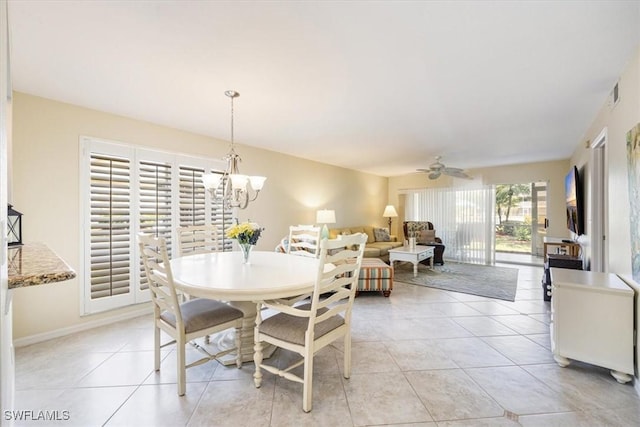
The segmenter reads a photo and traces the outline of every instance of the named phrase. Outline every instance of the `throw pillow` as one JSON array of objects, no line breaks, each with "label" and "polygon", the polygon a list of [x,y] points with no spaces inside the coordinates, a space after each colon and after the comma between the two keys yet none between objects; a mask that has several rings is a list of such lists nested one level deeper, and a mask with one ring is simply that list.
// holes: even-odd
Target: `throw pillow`
[{"label": "throw pillow", "polygon": [[421,230],[418,235],[417,242],[421,244],[424,244],[431,243],[435,242],[435,230]]},{"label": "throw pillow", "polygon": [[[345,236],[353,234],[355,234],[356,233],[352,233],[351,230],[346,230],[348,231],[342,231],[340,234],[340,236]],[[345,245],[345,248],[352,250],[357,250],[357,246],[355,245],[350,246],[352,247],[346,247]]]},{"label": "throw pillow", "polygon": [[378,242],[390,242],[391,240],[390,236],[388,232],[385,228],[374,228],[375,241]]}]

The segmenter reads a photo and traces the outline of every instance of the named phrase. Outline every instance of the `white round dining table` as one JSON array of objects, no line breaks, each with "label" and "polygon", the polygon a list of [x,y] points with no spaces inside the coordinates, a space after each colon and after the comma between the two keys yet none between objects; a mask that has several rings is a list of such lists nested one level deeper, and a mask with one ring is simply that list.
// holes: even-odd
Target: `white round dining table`
[{"label": "white round dining table", "polygon": [[[170,262],[175,284],[178,289],[192,296],[226,301],[231,305],[241,310],[244,314],[241,336],[242,356],[243,361],[253,361],[254,331],[257,303],[264,300],[295,296],[311,292],[314,286],[319,259],[265,251],[253,251],[250,256],[250,263],[244,265],[241,251],[218,252],[190,255],[174,258]],[[233,341],[228,337],[218,342],[219,347],[230,345]],[[234,356],[228,354],[222,363],[229,364],[235,363]]]}]

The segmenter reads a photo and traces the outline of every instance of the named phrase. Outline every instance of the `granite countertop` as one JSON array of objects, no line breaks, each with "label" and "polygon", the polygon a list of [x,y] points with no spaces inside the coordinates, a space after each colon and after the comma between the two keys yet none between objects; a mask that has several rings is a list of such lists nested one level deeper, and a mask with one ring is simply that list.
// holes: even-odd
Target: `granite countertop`
[{"label": "granite countertop", "polygon": [[75,271],[66,264],[66,262],[59,257],[43,243],[27,243],[18,247],[9,247],[8,252],[8,285],[9,289],[40,285],[68,280],[76,277]]}]

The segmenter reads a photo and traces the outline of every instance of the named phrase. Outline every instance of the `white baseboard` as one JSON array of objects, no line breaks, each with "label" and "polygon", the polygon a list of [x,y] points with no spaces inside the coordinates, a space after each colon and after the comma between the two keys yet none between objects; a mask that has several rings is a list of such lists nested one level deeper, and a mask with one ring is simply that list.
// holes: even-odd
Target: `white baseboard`
[{"label": "white baseboard", "polygon": [[137,309],[123,314],[119,314],[97,320],[86,322],[76,325],[25,337],[13,340],[14,348],[22,347],[46,341],[52,339],[110,324],[120,321],[129,319],[147,314],[152,313],[152,306],[149,304],[143,304]]}]

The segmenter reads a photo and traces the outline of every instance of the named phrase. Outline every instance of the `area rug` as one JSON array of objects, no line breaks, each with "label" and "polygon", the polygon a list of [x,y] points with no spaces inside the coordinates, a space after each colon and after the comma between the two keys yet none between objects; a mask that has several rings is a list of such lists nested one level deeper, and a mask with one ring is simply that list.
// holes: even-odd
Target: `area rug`
[{"label": "area rug", "polygon": [[435,266],[434,271],[423,265],[419,265],[417,278],[413,276],[413,265],[409,263],[397,264],[394,273],[394,281],[452,291],[508,301],[514,301],[517,287],[518,269],[472,264],[447,262],[442,266]]}]

